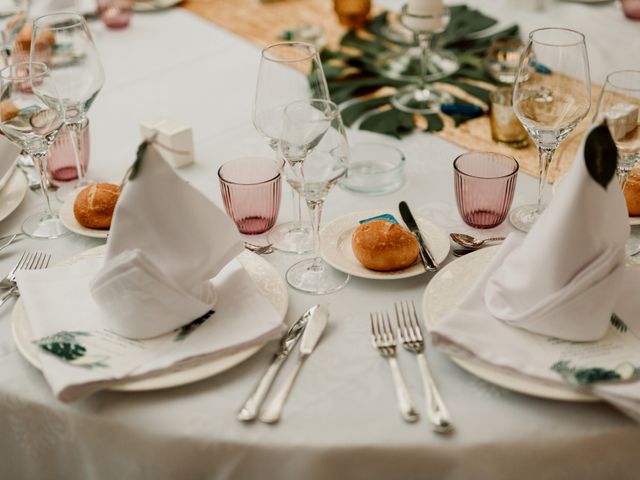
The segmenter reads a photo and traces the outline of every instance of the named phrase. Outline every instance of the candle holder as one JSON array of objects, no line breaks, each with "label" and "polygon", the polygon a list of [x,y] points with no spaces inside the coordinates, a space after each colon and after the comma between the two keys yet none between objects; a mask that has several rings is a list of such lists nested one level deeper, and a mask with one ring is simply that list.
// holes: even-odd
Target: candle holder
[{"label": "candle holder", "polygon": [[[390,17],[387,24],[383,29],[384,36],[394,43],[410,45],[405,49],[390,51],[379,56],[376,65],[381,74],[392,79],[413,82],[418,82],[422,80],[429,82],[435,81],[455,73],[461,67],[457,57],[453,52],[432,45],[431,36],[444,30],[449,21],[449,11],[433,16],[414,14],[407,14],[409,6],[405,5],[397,17]],[[446,20],[442,28],[429,32],[429,56],[425,71],[422,71],[422,65],[423,49],[421,45],[415,28],[411,26],[418,22],[440,17],[443,21],[442,14],[446,14]],[[411,46],[411,42],[416,44]]]},{"label": "candle holder", "polygon": [[449,9],[445,7],[436,14],[421,14],[409,12],[408,5],[404,5],[400,17],[402,24],[413,33],[420,50],[420,71],[415,83],[401,89],[392,97],[391,102],[395,108],[405,112],[422,114],[439,112],[441,104],[453,103],[453,97],[448,93],[429,85],[429,69],[433,64],[434,60],[431,42],[434,34],[444,31],[450,19]]}]

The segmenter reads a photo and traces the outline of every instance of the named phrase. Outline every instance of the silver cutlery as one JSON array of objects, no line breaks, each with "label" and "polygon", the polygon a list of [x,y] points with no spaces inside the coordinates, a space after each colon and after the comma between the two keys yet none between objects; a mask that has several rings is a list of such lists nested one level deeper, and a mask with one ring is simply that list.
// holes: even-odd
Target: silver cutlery
[{"label": "silver cutlery", "polygon": [[419,418],[419,414],[414,405],[396,359],[396,340],[391,325],[388,313],[374,313],[370,315],[372,341],[373,345],[380,353],[383,357],[387,359],[391,368],[394,384],[396,391],[399,409],[404,420],[408,422],[416,422]]},{"label": "silver cutlery", "polygon": [[248,250],[259,255],[264,254],[269,254],[273,252],[273,248],[271,244],[263,245],[251,244],[253,243],[248,242],[244,242],[244,247]]},{"label": "silver cutlery", "polygon": [[435,271],[438,269],[438,265],[433,255],[423,237],[416,221],[411,212],[407,203],[402,200],[399,204],[399,209],[401,217],[409,229],[418,241],[421,261],[427,271]]},{"label": "silver cutlery", "polygon": [[304,362],[311,354],[314,350],[328,322],[329,313],[327,307],[320,304],[310,317],[305,328],[300,342],[299,353],[296,364],[287,379],[271,401],[260,415],[260,420],[266,423],[274,423],[279,421],[284,405],[293,386],[295,380]]},{"label": "silver cutlery", "polygon": [[47,268],[51,257],[51,255],[40,252],[24,252],[16,264],[6,276],[0,281],[0,285],[9,289],[0,298],[0,307],[12,297],[17,297],[20,295],[17,286],[15,276],[18,271],[23,270],[33,270]]},{"label": "silver cutlery", "polygon": [[451,233],[450,237],[454,242],[463,247],[467,249],[477,249],[481,248],[489,243],[504,241],[505,237],[492,237],[483,239],[479,239],[470,235],[461,233]]},{"label": "silver cutlery", "polygon": [[400,340],[405,349],[415,354],[417,359],[422,379],[425,394],[427,417],[432,425],[432,429],[438,433],[448,433],[452,431],[453,427],[448,410],[436,386],[426,360],[424,353],[424,339],[417,315],[414,303],[403,302],[395,304],[395,311]]},{"label": "silver cutlery", "polygon": [[310,317],[320,308],[320,305],[315,305],[307,311],[295,322],[291,326],[280,340],[280,344],[268,368],[254,390],[238,413],[237,418],[243,421],[250,421],[256,418],[260,407],[267,395],[274,380],[282,365],[296,345],[304,330]]}]

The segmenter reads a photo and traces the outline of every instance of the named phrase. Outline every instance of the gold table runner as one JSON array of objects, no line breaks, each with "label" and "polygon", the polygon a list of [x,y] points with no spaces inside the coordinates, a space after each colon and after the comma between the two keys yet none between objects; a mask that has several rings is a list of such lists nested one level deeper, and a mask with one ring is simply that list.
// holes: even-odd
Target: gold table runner
[{"label": "gold table runner", "polygon": [[[331,0],[186,0],[182,6],[205,19],[254,43],[261,48],[276,41],[283,32],[302,25],[318,25],[323,27],[327,44],[335,47],[346,30],[339,24]],[[488,115],[468,121],[455,129],[452,121],[445,116],[445,129],[434,134],[448,141],[469,150],[480,151],[495,151],[516,157],[522,171],[536,177],[539,175],[539,164],[536,150],[533,145],[523,149],[515,149],[495,143],[491,138]],[[591,116],[589,115],[559,147],[549,173],[549,180],[552,182],[566,171],[575,156],[583,134],[588,127]],[[597,100],[601,87],[593,85],[592,97],[593,103]]]}]

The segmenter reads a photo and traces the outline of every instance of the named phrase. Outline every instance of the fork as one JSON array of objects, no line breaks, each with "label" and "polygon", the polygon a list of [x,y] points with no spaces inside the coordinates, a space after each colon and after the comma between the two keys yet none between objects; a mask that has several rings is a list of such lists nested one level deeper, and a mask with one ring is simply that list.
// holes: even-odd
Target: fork
[{"label": "fork", "polygon": [[15,279],[16,273],[21,270],[31,270],[47,268],[52,255],[39,252],[24,252],[16,264],[11,270],[0,282],[0,285],[10,289],[0,297],[0,307],[12,297],[16,297],[20,296]]},{"label": "fork", "polygon": [[390,365],[397,396],[399,409],[404,420],[408,422],[415,422],[419,419],[419,415],[414,405],[409,392],[398,365],[396,357],[396,340],[390,322],[388,313],[370,313],[372,344],[380,353],[383,357],[387,359]]},{"label": "fork", "polygon": [[426,360],[424,353],[424,339],[418,318],[414,303],[411,301],[411,308],[408,301],[395,303],[395,311],[400,341],[405,349],[415,354],[417,359],[422,379],[425,394],[427,415],[434,431],[438,433],[448,433],[452,431],[453,427],[448,410],[436,386]]}]

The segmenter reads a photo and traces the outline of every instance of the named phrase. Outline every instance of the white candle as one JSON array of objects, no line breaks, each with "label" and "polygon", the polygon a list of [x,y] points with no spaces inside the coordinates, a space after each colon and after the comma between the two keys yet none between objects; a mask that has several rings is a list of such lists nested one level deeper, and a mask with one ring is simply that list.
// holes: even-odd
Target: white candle
[{"label": "white candle", "polygon": [[407,7],[407,15],[404,20],[406,26],[413,31],[421,31],[434,32],[440,30],[443,24],[442,19],[439,15],[442,11],[444,7],[442,0],[408,0]]}]

